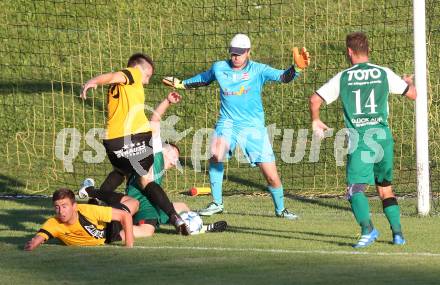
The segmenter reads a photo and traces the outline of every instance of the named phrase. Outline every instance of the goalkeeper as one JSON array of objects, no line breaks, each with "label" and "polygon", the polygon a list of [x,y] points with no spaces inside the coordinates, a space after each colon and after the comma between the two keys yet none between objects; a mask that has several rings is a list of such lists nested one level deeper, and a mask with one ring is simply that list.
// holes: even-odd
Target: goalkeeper
[{"label": "goalkeeper", "polygon": [[163,83],[178,89],[196,88],[209,85],[216,80],[220,86],[220,114],[216,124],[213,138],[210,149],[211,153],[209,168],[209,174],[213,200],[205,209],[200,210],[198,214],[207,216],[222,212],[224,208],[222,197],[222,183],[224,172],[224,160],[230,157],[238,143],[252,166],[258,165],[268,184],[268,189],[271,194],[274,203],[276,216],[288,219],[296,219],[297,215],[287,210],[284,205],[283,187],[275,163],[275,158],[266,129],[261,95],[264,84],[269,81],[288,83],[298,77],[302,69],[306,68],[310,63],[309,53],[303,47],[300,53],[294,48],[294,58],[295,64],[284,70],[275,69],[267,65],[250,60],[250,53],[251,43],[249,37],[243,34],[236,34],[231,41],[229,49],[230,59],[215,62],[210,69],[191,78],[182,81],[171,77],[164,78]]}]

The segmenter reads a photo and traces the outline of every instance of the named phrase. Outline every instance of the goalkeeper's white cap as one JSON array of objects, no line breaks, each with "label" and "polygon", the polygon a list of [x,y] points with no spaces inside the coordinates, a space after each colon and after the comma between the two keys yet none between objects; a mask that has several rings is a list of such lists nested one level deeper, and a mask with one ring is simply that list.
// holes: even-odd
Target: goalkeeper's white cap
[{"label": "goalkeeper's white cap", "polygon": [[248,51],[251,47],[251,43],[249,38],[247,35],[243,34],[236,34],[232,39],[230,43],[229,52],[230,54],[234,54],[241,55]]}]

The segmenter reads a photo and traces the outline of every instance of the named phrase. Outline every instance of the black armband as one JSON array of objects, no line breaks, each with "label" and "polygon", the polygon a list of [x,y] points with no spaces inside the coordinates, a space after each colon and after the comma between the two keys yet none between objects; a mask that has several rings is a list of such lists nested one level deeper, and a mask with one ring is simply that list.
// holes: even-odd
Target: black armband
[{"label": "black armband", "polygon": [[409,85],[408,85],[402,94],[402,96],[405,96],[408,91],[410,87]]}]

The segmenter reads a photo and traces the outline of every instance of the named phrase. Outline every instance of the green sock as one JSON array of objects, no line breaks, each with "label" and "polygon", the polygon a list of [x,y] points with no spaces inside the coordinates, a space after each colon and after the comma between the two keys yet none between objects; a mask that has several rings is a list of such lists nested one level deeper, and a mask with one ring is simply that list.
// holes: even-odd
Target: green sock
[{"label": "green sock", "polygon": [[354,194],[350,200],[352,211],[354,215],[356,220],[361,227],[361,234],[364,235],[370,233],[372,229],[372,224],[370,220],[370,213],[368,200],[364,193],[363,192],[359,192]]},{"label": "green sock", "polygon": [[383,205],[383,209],[386,216],[390,224],[393,234],[401,234],[400,212],[400,208],[395,197],[391,198],[387,198],[382,201]]}]

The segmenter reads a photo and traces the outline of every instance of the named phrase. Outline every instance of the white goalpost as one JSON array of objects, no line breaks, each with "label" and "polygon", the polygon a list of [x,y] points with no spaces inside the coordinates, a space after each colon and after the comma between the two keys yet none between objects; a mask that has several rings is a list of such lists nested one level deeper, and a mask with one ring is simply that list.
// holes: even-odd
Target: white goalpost
[{"label": "white goalpost", "polygon": [[425,0],[413,0],[414,26],[414,53],[416,88],[418,95],[416,101],[416,149],[417,163],[416,167],[417,171],[417,184],[418,206],[418,213],[423,216],[428,215],[430,211],[430,197],[429,164],[429,151],[428,144],[429,136],[428,132],[427,83],[427,60],[426,62],[427,53],[426,49]]}]

